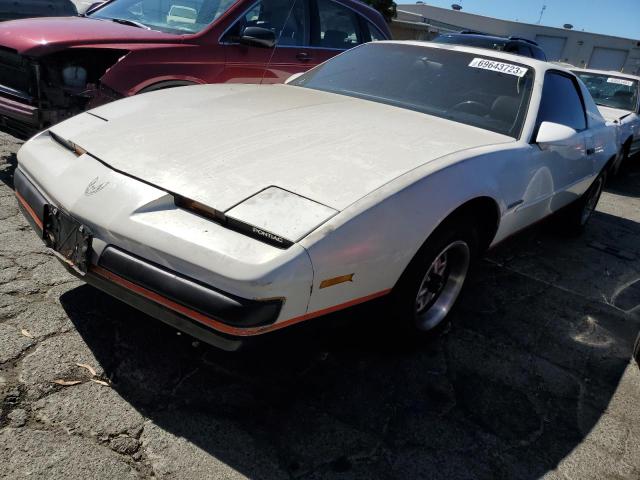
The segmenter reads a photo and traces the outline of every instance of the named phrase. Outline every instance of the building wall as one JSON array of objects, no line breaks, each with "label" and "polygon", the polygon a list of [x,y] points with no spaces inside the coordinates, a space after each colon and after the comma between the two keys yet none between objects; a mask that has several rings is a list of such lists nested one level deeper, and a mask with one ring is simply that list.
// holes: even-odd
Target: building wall
[{"label": "building wall", "polygon": [[[517,36],[539,41],[542,47],[546,45],[550,59],[568,63],[581,67],[592,67],[619,70],[634,74],[640,74],[640,42],[636,40],[587,32],[503,20],[420,4],[400,5],[398,7],[398,18],[391,24],[392,33],[399,39],[431,39],[436,32],[448,32],[466,29],[502,36]],[[553,51],[558,51],[557,58],[553,58]],[[560,39],[565,39],[562,46]]]}]

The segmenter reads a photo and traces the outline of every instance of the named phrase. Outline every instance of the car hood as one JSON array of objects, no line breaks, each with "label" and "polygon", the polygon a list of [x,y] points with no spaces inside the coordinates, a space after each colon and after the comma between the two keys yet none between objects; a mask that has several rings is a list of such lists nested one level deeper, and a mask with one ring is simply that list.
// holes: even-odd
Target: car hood
[{"label": "car hood", "polygon": [[100,20],[83,17],[52,17],[27,19],[4,22],[0,23],[0,45],[14,50],[21,54],[36,56],[68,47],[76,46],[102,44],[162,42],[172,41],[179,42],[179,36],[164,33],[120,24],[106,20]]},{"label": "car hood", "polygon": [[490,144],[514,142],[510,137],[400,108],[304,88],[284,85],[263,86],[247,85],[204,85],[152,92],[105,105],[54,126],[50,130],[63,140],[72,142],[114,169],[169,191],[195,200],[223,212],[262,190],[274,185],[339,210],[410,170],[447,154]]},{"label": "car hood", "polygon": [[618,120],[629,115],[631,112],[627,110],[604,106],[598,104],[598,109],[602,115],[607,121],[611,121]]}]

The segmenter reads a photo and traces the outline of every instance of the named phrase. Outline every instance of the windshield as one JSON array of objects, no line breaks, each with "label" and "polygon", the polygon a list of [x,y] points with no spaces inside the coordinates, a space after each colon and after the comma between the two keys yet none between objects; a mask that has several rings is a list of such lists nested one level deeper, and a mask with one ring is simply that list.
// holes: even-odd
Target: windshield
[{"label": "windshield", "polygon": [[635,111],[638,100],[638,82],[631,79],[604,74],[599,74],[575,71],[575,73],[583,82],[591,94],[596,104],[598,105],[621,109],[629,111]]},{"label": "windshield", "polygon": [[479,55],[422,46],[393,44],[377,42],[363,45],[346,52],[309,71],[290,83],[295,85],[364,99],[408,109],[447,119],[518,138],[526,115],[533,79],[533,70],[528,67]]},{"label": "windshield", "polygon": [[148,28],[168,33],[187,34],[197,33],[213,22],[233,5],[237,0],[115,0],[90,14],[90,18],[119,21],[133,26],[138,25],[143,28]]}]

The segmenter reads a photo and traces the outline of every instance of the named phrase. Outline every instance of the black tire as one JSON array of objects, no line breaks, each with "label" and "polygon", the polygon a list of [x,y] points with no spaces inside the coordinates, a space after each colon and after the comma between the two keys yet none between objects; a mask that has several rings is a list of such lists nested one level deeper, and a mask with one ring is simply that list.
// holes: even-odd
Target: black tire
[{"label": "black tire", "polygon": [[612,162],[611,166],[608,172],[608,179],[616,177],[620,171],[622,167],[627,161],[629,157],[630,147],[630,142],[627,142],[622,146],[617,159]]},{"label": "black tire", "polygon": [[561,212],[558,218],[563,229],[568,233],[576,235],[582,233],[586,225],[594,212],[603,190],[607,177],[606,171],[602,171],[598,176],[586,192],[576,201]]},{"label": "black tire", "polygon": [[636,340],[634,348],[633,356],[635,360],[638,365],[639,368],[640,366],[640,334],[639,334]]},{"label": "black tire", "polygon": [[[420,249],[407,267],[395,286],[390,299],[390,307],[395,321],[400,321],[402,326],[401,331],[415,335],[432,332],[446,323],[446,318],[458,297],[473,261],[477,255],[479,246],[479,236],[475,221],[467,216],[459,216],[446,221],[434,232]],[[442,275],[436,275],[433,267],[436,259],[441,259],[444,252],[448,262]],[[434,289],[419,301],[418,294],[430,285]],[[466,245],[468,249],[468,258],[464,266],[463,251]],[[439,281],[433,280],[432,276],[439,277]],[[435,297],[428,297],[436,292]],[[449,282],[454,282],[453,287]]]},{"label": "black tire", "polygon": [[630,140],[623,146],[622,157],[616,169],[615,174],[617,175],[622,167],[628,163],[630,156],[631,145],[631,141]]}]

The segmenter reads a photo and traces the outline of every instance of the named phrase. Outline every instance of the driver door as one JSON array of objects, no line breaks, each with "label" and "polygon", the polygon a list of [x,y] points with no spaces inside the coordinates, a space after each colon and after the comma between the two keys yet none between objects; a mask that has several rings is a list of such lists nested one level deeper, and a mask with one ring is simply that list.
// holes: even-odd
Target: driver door
[{"label": "driver door", "polygon": [[[513,203],[512,230],[518,230],[538,221],[570,203],[578,198],[592,179],[593,165],[591,150],[587,148],[587,119],[581,92],[575,80],[569,75],[553,70],[546,73],[536,125],[528,151],[519,167],[526,171],[527,180],[523,190],[519,195],[520,199]],[[536,135],[541,124],[546,121],[566,126],[575,130],[576,134],[562,146],[541,146],[536,143]]]},{"label": "driver door", "polygon": [[310,13],[308,0],[296,0],[286,20],[278,38],[276,47],[273,55],[265,69],[263,83],[282,83],[292,74],[305,71],[318,64],[316,60],[314,50],[309,48],[310,32]]},{"label": "driver door", "polygon": [[[222,41],[224,45],[226,62],[222,78],[222,82],[249,83],[260,83],[264,80],[268,83],[282,83],[290,74],[308,69],[304,56],[298,54],[306,51],[304,45],[308,42],[309,18],[306,0],[259,0],[240,17],[223,37]],[[245,28],[250,26],[262,27],[273,31],[277,41],[275,49],[240,44],[238,40]]]},{"label": "driver door", "polygon": [[536,125],[538,126],[545,121],[556,123],[574,129],[577,133],[569,144],[565,146],[534,147],[541,162],[549,171],[553,182],[553,188],[550,206],[551,211],[555,211],[577,199],[585,190],[585,183],[589,183],[592,179],[594,169],[592,156],[595,152],[590,138],[586,113],[581,90],[575,78],[562,72],[548,71],[545,78],[540,108]]}]

